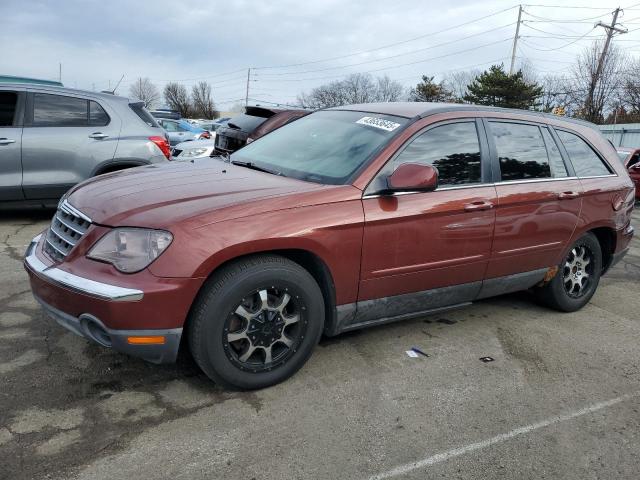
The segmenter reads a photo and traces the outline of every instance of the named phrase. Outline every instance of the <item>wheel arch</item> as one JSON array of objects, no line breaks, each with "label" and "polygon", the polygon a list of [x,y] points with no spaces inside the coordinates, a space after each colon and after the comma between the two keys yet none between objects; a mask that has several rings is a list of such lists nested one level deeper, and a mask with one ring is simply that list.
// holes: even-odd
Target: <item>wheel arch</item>
[{"label": "wheel arch", "polygon": [[597,227],[588,231],[595,235],[600,245],[602,254],[602,272],[603,274],[607,272],[611,265],[613,260],[613,255],[616,248],[616,231],[610,227]]},{"label": "wheel arch", "polygon": [[[230,258],[215,266],[207,275],[194,299],[193,305],[195,304],[198,297],[207,284],[209,279],[225,268],[232,264],[248,258],[264,255],[278,255],[288,259],[304,268],[317,282],[321,290],[325,307],[324,332],[328,332],[335,325],[337,316],[336,311],[336,295],[334,279],[333,275],[327,263],[316,253],[310,250],[302,248],[277,248],[273,249],[253,251]],[[190,316],[190,312],[187,318],[187,323]]]}]

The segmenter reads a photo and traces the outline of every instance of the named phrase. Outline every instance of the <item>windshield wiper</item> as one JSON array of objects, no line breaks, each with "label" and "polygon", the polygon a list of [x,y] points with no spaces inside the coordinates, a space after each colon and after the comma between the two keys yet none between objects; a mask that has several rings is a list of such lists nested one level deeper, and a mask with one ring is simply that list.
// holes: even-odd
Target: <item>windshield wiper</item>
[{"label": "windshield wiper", "polygon": [[284,176],[283,173],[275,170],[272,170],[259,166],[252,162],[246,162],[235,160],[230,161],[232,164],[244,167],[255,170],[280,176]]}]

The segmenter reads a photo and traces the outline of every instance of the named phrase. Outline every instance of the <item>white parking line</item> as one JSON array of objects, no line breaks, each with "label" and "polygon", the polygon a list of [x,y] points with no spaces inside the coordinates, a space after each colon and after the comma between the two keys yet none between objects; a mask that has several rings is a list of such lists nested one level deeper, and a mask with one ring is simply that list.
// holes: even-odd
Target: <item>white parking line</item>
[{"label": "white parking line", "polygon": [[619,403],[640,395],[640,392],[636,392],[598,403],[569,413],[556,416],[528,425],[517,428],[506,433],[500,434],[485,440],[440,453],[434,455],[414,462],[398,466],[388,471],[379,473],[370,477],[369,480],[380,480],[403,475],[418,469],[446,461],[450,459],[473,451],[482,449],[490,446],[530,432],[539,429],[563,422],[610,407]]}]

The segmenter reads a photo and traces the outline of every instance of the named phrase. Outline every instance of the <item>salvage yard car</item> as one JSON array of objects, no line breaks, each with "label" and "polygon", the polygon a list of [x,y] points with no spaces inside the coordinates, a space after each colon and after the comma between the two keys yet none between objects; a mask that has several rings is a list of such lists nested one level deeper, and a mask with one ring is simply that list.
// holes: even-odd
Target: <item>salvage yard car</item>
[{"label": "salvage yard car", "polygon": [[215,146],[218,154],[230,154],[269,132],[306,115],[310,113],[308,110],[292,109],[268,108],[259,106],[249,106],[245,108],[245,113],[236,116],[230,119],[227,123],[216,130]]},{"label": "salvage yard car", "polygon": [[640,200],[640,148],[630,148],[618,147],[617,151],[620,159],[626,167],[630,177],[634,184],[636,189],[636,200]]},{"label": "salvage yard car", "polygon": [[532,112],[466,105],[417,103],[361,104],[318,111],[273,131],[231,155],[230,162],[204,159],[114,173],[77,185],[61,202],[49,229],[33,239],[24,259],[34,294],[49,315],[71,330],[102,345],[155,362],[174,362],[180,345],[188,346],[196,362],[211,379],[224,385],[244,389],[262,388],[286,380],[306,362],[322,334],[328,335],[428,314],[504,293],[529,289],[549,307],[568,312],[580,309],[592,298],[601,276],[627,252],[632,235],[633,184],[613,148],[590,123]]},{"label": "salvage yard car", "polygon": [[90,177],[136,166],[169,162],[169,144],[162,130],[142,104],[116,95],[70,89],[54,86],[30,84],[0,83],[0,200],[3,206],[18,204],[55,206],[62,195],[72,186]]}]

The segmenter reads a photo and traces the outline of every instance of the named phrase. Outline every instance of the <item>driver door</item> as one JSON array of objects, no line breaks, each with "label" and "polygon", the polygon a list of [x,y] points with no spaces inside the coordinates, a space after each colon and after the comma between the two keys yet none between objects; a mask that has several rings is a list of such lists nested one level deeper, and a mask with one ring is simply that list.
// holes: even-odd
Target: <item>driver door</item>
[{"label": "driver door", "polygon": [[[382,170],[368,188],[363,198],[365,220],[358,304],[358,323],[365,323],[374,319],[397,317],[470,301],[478,295],[490,257],[495,220],[496,189],[490,179],[488,146],[482,123],[474,119],[462,119],[428,126],[410,139]],[[392,194],[379,194],[381,182],[401,164],[407,162],[432,164],[439,171],[439,187],[433,192],[407,192]]]}]

